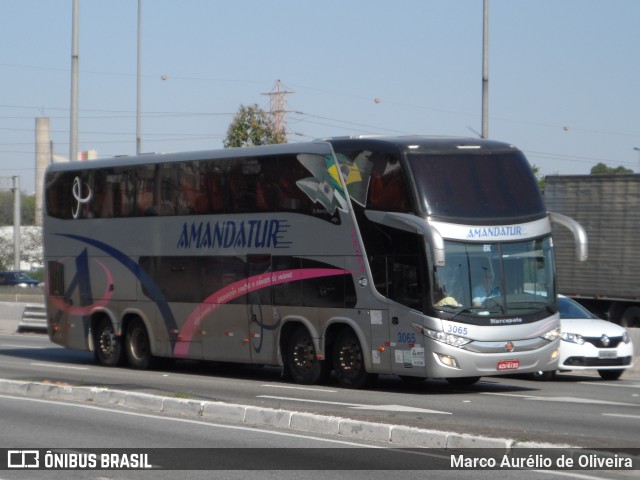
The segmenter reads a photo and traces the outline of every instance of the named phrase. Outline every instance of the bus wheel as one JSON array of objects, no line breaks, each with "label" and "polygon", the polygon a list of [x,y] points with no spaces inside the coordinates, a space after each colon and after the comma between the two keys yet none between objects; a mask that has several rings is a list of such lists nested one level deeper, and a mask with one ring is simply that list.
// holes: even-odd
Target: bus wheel
[{"label": "bus wheel", "polygon": [[481,377],[449,377],[451,378],[446,378],[446,381],[450,384],[454,386],[468,386],[472,385],[476,383],[480,380]]},{"label": "bus wheel", "polygon": [[335,341],[333,352],[333,366],[337,379],[341,386],[348,388],[360,388],[372,384],[378,375],[367,373],[365,369],[364,356],[360,343],[358,339],[351,329],[345,328],[338,335]]},{"label": "bus wheel", "polygon": [[127,330],[125,341],[125,349],[128,362],[131,367],[138,369],[146,369],[151,366],[152,360],[149,337],[144,323],[141,320],[137,319],[132,321]]},{"label": "bus wheel", "polygon": [[95,339],[94,343],[95,347],[94,353],[97,360],[100,364],[107,366],[115,366],[120,362],[122,351],[122,347],[120,338],[116,336],[111,321],[107,318],[102,318],[99,322],[95,335]]},{"label": "bus wheel", "polygon": [[294,330],[289,340],[287,347],[287,367],[290,375],[295,382],[308,385],[320,383],[328,377],[328,370],[326,362],[318,360],[314,344],[310,334],[305,327],[300,326]]}]

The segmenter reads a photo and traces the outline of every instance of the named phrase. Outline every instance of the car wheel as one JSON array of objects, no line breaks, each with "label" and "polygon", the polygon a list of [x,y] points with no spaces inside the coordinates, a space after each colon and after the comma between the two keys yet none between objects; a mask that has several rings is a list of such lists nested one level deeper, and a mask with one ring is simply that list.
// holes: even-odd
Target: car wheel
[{"label": "car wheel", "polygon": [[605,380],[615,380],[619,379],[622,374],[624,373],[624,369],[618,369],[614,370],[598,370],[598,372],[601,378]]},{"label": "car wheel", "polygon": [[628,328],[635,327],[640,327],[640,307],[636,306],[631,306],[626,309],[623,313],[620,322],[621,326]]}]

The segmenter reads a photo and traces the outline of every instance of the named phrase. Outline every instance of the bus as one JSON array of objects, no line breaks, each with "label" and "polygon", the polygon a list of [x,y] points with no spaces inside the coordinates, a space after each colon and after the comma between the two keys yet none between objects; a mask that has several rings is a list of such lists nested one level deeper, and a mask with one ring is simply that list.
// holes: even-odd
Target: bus
[{"label": "bus", "polygon": [[[407,379],[443,378],[454,384],[472,384],[483,376],[555,370],[560,338],[551,220],[558,220],[574,232],[579,255],[586,255],[586,241],[580,226],[568,218],[546,212],[534,175],[524,155],[514,146],[496,141],[447,137],[408,136],[392,137],[331,138],[311,142],[172,154],[156,154],[50,165],[46,170],[43,220],[48,334],[53,342],[72,349],[92,351],[99,364],[147,369],[165,358],[280,366],[288,377],[301,384],[316,384],[334,378],[342,387],[357,388],[372,384],[378,374],[392,374]],[[490,280],[491,290],[480,295],[477,289]]]}]

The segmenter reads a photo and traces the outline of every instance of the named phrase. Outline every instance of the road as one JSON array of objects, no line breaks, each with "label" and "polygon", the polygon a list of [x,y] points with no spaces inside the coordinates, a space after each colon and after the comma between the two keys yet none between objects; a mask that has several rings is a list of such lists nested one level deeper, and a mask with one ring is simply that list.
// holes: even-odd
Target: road
[{"label": "road", "polygon": [[[450,469],[452,453],[438,450],[423,452],[384,448],[371,442],[344,441],[318,435],[304,435],[264,428],[254,428],[167,416],[146,414],[120,408],[111,408],[4,395],[0,395],[0,409],[3,413],[0,434],[0,445],[30,454],[28,463],[33,465],[33,458],[37,458],[38,465],[48,467],[57,465],[52,459],[57,457],[59,469],[22,470],[13,468],[0,472],[1,479],[125,479],[174,479],[178,470],[180,479],[216,478],[221,479],[256,479],[275,478],[282,480],[303,478],[365,480],[422,479],[491,479],[497,476],[497,470],[470,470]],[[624,479],[634,472],[617,470],[595,471],[549,470],[537,468],[525,471],[503,469],[498,472],[501,480],[572,478],[583,480]],[[124,454],[128,459],[137,458],[132,470],[102,469],[105,456],[110,467],[124,465]],[[75,465],[81,465],[88,469],[74,472]],[[11,466],[22,465],[17,456]]]},{"label": "road", "polygon": [[204,363],[187,362],[177,363],[169,370],[144,372],[123,368],[107,368],[94,364],[91,354],[63,349],[50,343],[44,334],[17,335],[0,335],[0,369],[2,378],[74,385],[97,385],[112,389],[150,393],[174,397],[217,401],[262,407],[300,411],[353,419],[499,438],[511,438],[521,442],[539,442],[595,448],[640,448],[640,378],[631,377],[612,382],[603,381],[596,375],[579,375],[561,374],[555,382],[537,382],[515,377],[486,378],[474,386],[463,389],[453,387],[445,382],[433,380],[416,383],[405,383],[392,376],[383,376],[372,389],[354,391],[341,388],[336,384],[308,387],[297,385],[281,378],[279,369],[215,365]]}]

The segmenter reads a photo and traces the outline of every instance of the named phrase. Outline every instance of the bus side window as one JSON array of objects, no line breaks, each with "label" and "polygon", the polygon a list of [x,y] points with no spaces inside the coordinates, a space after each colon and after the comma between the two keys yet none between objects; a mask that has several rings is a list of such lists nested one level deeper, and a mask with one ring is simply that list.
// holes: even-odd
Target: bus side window
[{"label": "bus side window", "polygon": [[246,293],[239,295],[233,295],[233,290],[243,289],[242,284],[246,284],[247,268],[246,261],[240,257],[226,256],[215,257],[201,257],[203,269],[203,280],[202,284],[205,291],[204,297],[209,297],[213,294],[219,294],[212,297],[210,301],[231,304],[246,304]]},{"label": "bus side window", "polygon": [[310,177],[311,173],[301,164],[295,156],[284,156],[279,158],[278,163],[278,178],[277,207],[279,211],[301,211],[310,213],[313,208],[312,202],[296,183],[298,181]]},{"label": "bus side window", "polygon": [[260,160],[260,173],[256,175],[256,203],[258,211],[275,211],[275,201],[276,187],[275,183],[276,171],[276,161],[275,157],[268,157]]},{"label": "bus side window", "polygon": [[198,197],[203,195],[200,188],[198,171],[200,162],[197,161],[193,162],[184,162],[176,164],[176,170],[177,174],[176,185],[178,185],[177,192],[177,198],[176,213],[180,215],[198,213],[195,206]]},{"label": "bus side window", "polygon": [[119,180],[117,184],[114,184],[114,195],[115,199],[114,204],[115,211],[114,213],[116,217],[126,217],[133,216],[134,212],[135,196],[136,190],[128,172],[123,172],[119,176]]},{"label": "bus side window", "polygon": [[193,191],[191,207],[191,212],[195,214],[199,214],[220,213],[224,211],[224,176],[223,169],[218,165],[202,161],[194,174]]},{"label": "bus side window", "polygon": [[254,182],[250,182],[249,175],[244,173],[244,163],[245,159],[241,158],[233,161],[229,168],[228,174],[229,186],[228,190],[229,206],[230,213],[241,213],[255,211],[256,207],[255,185],[250,185]]},{"label": "bus side window", "polygon": [[[296,306],[301,304],[302,296],[302,289],[300,280],[291,282],[279,283],[273,286],[273,304],[284,306]],[[297,270],[301,268],[301,258],[285,256],[276,256],[272,258],[272,268],[274,273],[285,272],[291,270]]]},{"label": "bus side window", "polygon": [[150,165],[136,167],[133,172],[134,186],[134,195],[133,197],[135,208],[134,216],[153,215],[157,214],[154,208],[155,170],[155,166]]},{"label": "bus side window", "polygon": [[385,156],[374,154],[377,158],[372,157],[376,164],[373,169],[370,181],[368,195],[367,208],[389,211],[402,212],[407,212],[409,208],[409,202],[407,196],[407,190],[401,170],[399,161],[389,155]]},{"label": "bus side window", "polygon": [[113,185],[109,180],[107,176],[106,178],[101,184],[102,190],[94,192],[95,198],[94,203],[94,212],[96,217],[101,218],[109,218],[113,217],[114,211],[114,204]]},{"label": "bus side window", "polygon": [[188,213],[180,208],[184,207],[180,197],[180,180],[181,172],[178,164],[164,164],[160,166],[160,170],[156,175],[156,182],[160,181],[160,190],[154,193],[154,203],[158,215],[170,215]]},{"label": "bus side window", "polygon": [[75,172],[55,172],[47,176],[46,181],[45,193],[46,197],[46,210],[48,215],[59,218],[66,219],[72,218],[72,210],[77,202],[73,197],[73,183],[75,176]]}]

